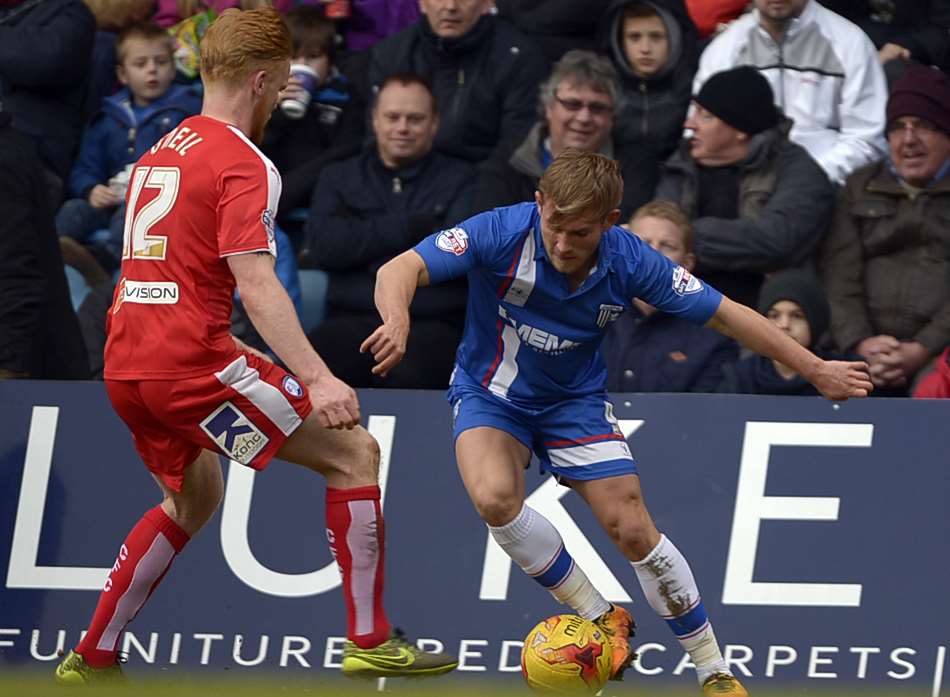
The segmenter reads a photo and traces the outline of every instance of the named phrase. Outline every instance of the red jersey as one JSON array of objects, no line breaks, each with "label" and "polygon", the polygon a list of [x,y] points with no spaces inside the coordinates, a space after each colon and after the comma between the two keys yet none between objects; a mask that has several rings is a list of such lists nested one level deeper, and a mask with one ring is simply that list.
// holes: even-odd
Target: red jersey
[{"label": "red jersey", "polygon": [[132,173],[128,190],[121,272],[108,318],[104,377],[123,380],[186,378],[206,374],[229,363],[238,351],[229,333],[235,281],[225,258],[231,255],[255,252],[277,253],[273,228],[282,183],[276,168],[238,128],[203,115],[185,119],[139,159]]}]

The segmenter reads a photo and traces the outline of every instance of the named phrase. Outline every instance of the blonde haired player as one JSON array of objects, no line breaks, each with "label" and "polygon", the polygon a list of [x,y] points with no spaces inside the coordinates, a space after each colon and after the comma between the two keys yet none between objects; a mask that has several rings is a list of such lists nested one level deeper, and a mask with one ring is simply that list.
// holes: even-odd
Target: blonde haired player
[{"label": "blonde haired player", "polygon": [[608,325],[638,297],[663,310],[712,327],[797,370],[831,400],[865,396],[872,388],[866,364],[822,361],[757,313],[728,299],[616,225],[623,184],[617,162],[598,154],[568,150],[557,157],[541,178],[534,202],[493,209],[433,235],[383,266],[377,274],[376,301],[383,323],[362,345],[377,361],[374,371],[384,376],[404,356],[409,328],[409,306],[417,287],[468,274],[469,296],[465,327],[448,396],[453,406],[456,457],[463,484],[494,539],[526,573],[582,617],[595,621],[611,636],[614,678],[618,678],[631,659],[628,643],[633,627],[629,612],[606,601],[571,557],[554,525],[526,504],[524,471],[535,453],[542,467],[579,493],[632,566],[651,607],[664,618],[693,661],[704,695],[747,697],[747,691],[727,669],[688,562],[670,540],[657,530],[645,505],[636,466],[605,393],[606,370],[598,348]]},{"label": "blonde haired player", "polygon": [[[451,655],[423,653],[390,628],[383,606],[384,529],[377,478],[379,445],[359,424],[360,413],[355,391],[332,375],[306,339],[290,301],[274,273],[275,249],[273,223],[282,184],[275,168],[256,146],[289,74],[291,38],[282,18],[272,9],[224,11],[210,27],[200,47],[205,98],[201,115],[184,120],[136,163],[129,187],[121,275],[110,311],[105,360],[105,384],[113,406],[132,433],[137,450],[162,490],[163,502],[148,511],[127,536],[101,594],[87,634],[55,670],[58,682],[98,683],[122,678],[116,655],[124,629],[148,599],[176,557],[218,508],[223,490],[220,454],[260,471],[276,456],[326,476],[326,531],[342,574],[348,626],[342,670],[350,676],[418,676],[445,673],[458,664]],[[229,335],[229,319],[236,286],[260,335],[293,372],[283,370]]]}]

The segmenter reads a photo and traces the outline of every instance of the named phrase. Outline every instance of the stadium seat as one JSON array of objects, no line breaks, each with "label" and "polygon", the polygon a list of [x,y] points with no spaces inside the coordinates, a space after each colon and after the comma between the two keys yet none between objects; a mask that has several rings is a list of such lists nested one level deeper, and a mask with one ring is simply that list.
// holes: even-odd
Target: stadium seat
[{"label": "stadium seat", "polygon": [[300,320],[305,332],[309,333],[321,323],[324,317],[326,308],[326,299],[328,284],[328,275],[324,271],[312,269],[302,269],[298,271],[301,294]]},{"label": "stadium seat", "polygon": [[70,292],[72,307],[77,311],[82,302],[91,290],[81,273],[73,267],[66,265],[64,268]]}]

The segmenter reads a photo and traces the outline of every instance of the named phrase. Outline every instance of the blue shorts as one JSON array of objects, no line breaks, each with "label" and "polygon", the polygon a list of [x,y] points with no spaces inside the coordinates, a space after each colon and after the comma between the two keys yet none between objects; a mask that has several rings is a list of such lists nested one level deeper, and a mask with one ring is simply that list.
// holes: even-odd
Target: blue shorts
[{"label": "blue shorts", "polygon": [[453,408],[453,435],[456,440],[463,431],[478,427],[492,427],[510,434],[526,446],[539,458],[541,473],[550,472],[559,479],[578,480],[592,480],[637,473],[636,464],[613,412],[613,407],[603,394],[570,399],[542,408],[526,408],[506,401],[481,388],[457,384],[450,387],[447,396]]}]

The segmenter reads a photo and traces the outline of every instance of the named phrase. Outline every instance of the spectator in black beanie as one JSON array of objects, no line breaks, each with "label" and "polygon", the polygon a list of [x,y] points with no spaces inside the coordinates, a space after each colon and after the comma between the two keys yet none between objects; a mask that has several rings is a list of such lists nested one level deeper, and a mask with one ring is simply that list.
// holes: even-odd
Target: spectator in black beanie
[{"label": "spectator in black beanie", "polygon": [[655,198],[675,201],[686,211],[693,225],[698,261],[696,274],[739,302],[754,307],[765,274],[799,265],[812,251],[830,221],[834,203],[834,190],[826,175],[805,150],[787,139],[791,124],[775,106],[770,85],[758,71],[749,67],[739,67],[710,76],[694,99],[693,109],[684,125],[693,132],[665,164]]},{"label": "spectator in black beanie", "polygon": [[[801,345],[827,360],[861,360],[855,357],[832,357],[816,348],[816,343],[829,327],[830,307],[816,276],[802,270],[789,270],[773,275],[762,287],[757,310]],[[717,391],[727,393],[812,396],[820,394],[808,381],[788,367],[776,361],[755,354],[723,368],[724,378]]]}]

